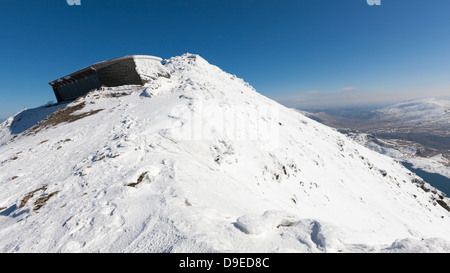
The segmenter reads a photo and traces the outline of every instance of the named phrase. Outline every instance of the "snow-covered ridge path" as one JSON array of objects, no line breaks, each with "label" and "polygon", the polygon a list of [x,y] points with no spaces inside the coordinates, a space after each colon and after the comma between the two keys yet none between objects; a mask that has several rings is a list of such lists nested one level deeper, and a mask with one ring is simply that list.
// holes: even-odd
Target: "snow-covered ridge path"
[{"label": "snow-covered ridge path", "polygon": [[[419,180],[394,160],[367,149],[334,130],[318,123],[259,94],[247,83],[209,63],[198,55],[186,54],[166,61],[164,66],[171,75],[170,79],[158,78],[146,87],[128,86],[95,91],[67,105],[60,105],[59,111],[33,128],[31,118],[22,113],[23,127],[18,120],[20,113],[0,124],[0,252],[319,252],[450,251],[450,216],[445,207],[450,203],[440,192]],[[28,113],[44,116],[57,109],[41,107]],[[66,113],[65,119],[54,122],[61,113]]]}]

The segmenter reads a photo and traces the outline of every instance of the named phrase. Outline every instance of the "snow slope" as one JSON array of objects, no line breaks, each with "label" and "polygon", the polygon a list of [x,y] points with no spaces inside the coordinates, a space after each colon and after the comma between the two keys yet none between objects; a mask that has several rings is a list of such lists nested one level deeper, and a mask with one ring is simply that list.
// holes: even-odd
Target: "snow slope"
[{"label": "snow slope", "polygon": [[126,86],[94,91],[63,107],[35,126],[18,134],[11,133],[11,120],[1,123],[0,132],[0,252],[439,252],[450,251],[450,214],[445,208],[450,202],[438,191],[417,178],[393,159],[369,150],[334,130],[314,121],[259,94],[247,83],[209,63],[198,55],[186,54],[166,60],[164,66],[171,75],[170,79],[161,77],[144,87]]}]

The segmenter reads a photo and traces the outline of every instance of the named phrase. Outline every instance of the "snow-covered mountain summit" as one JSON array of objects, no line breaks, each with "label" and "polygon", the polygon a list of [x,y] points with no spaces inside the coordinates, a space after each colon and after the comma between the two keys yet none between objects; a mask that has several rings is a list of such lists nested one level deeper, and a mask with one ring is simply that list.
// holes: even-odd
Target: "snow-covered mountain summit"
[{"label": "snow-covered mountain summit", "polygon": [[[334,130],[316,122],[257,93],[249,84],[209,63],[198,55],[186,54],[168,60],[163,64],[171,78],[159,77],[145,86],[124,86],[93,91],[71,103],[25,111],[0,124],[0,252],[295,252],[404,251],[450,251],[450,228],[449,201],[442,193],[423,182],[394,160],[367,149]],[[44,115],[55,111],[34,126],[32,115]]]}]

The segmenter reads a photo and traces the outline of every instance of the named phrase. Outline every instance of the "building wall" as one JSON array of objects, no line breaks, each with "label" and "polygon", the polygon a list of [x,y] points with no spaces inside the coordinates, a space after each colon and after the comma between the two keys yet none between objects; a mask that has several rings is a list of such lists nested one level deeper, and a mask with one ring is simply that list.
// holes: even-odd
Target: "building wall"
[{"label": "building wall", "polygon": [[53,87],[54,92],[58,102],[70,100],[82,96],[87,93],[91,90],[99,88],[101,85],[97,74],[96,73],[77,79],[73,79],[72,81],[65,84]]},{"label": "building wall", "polygon": [[100,82],[105,86],[111,87],[115,86],[128,85],[143,85],[140,75],[136,72],[136,65],[133,59],[130,58],[99,69],[97,71],[99,78]]}]

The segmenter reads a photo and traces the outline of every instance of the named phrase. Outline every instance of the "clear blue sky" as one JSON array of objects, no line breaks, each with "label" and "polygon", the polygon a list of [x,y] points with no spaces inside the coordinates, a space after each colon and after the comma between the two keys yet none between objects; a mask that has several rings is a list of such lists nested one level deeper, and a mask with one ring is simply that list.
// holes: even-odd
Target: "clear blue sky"
[{"label": "clear blue sky", "polygon": [[81,0],[81,6],[69,6],[65,0],[0,0],[0,119],[14,114],[24,108],[33,108],[55,99],[48,82],[95,62],[133,54],[147,54],[168,58],[188,52],[199,54],[212,63],[250,83],[258,92],[291,106],[303,107],[353,101],[358,103],[362,100],[377,102],[381,99],[450,95],[450,0],[381,0],[381,6],[369,6],[365,0],[294,0],[290,1],[244,0],[137,0],[133,1],[115,0]]}]

